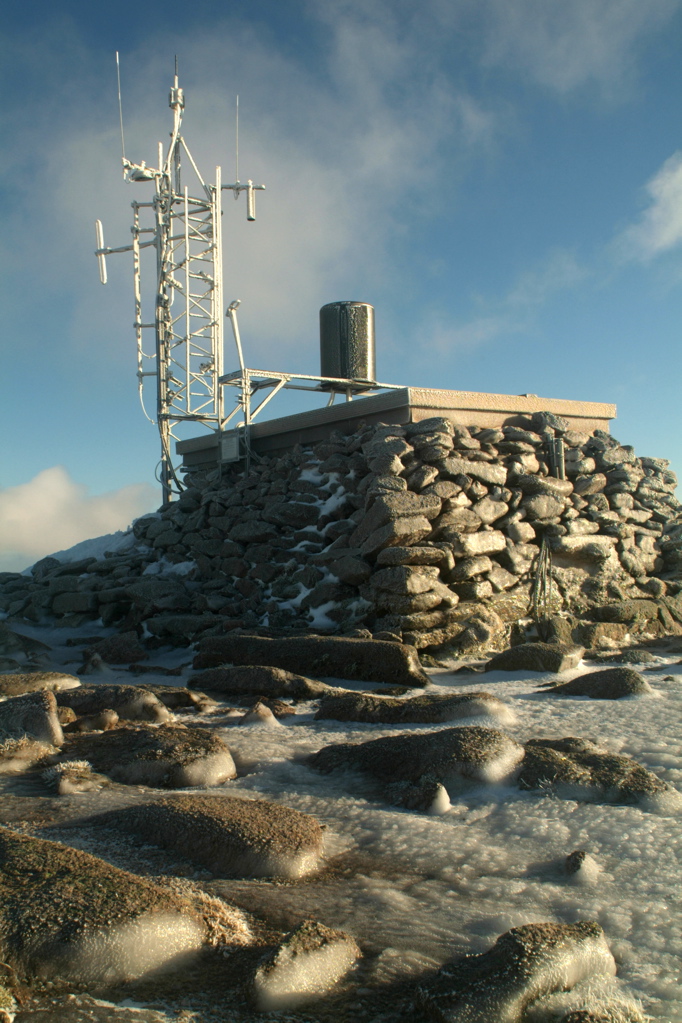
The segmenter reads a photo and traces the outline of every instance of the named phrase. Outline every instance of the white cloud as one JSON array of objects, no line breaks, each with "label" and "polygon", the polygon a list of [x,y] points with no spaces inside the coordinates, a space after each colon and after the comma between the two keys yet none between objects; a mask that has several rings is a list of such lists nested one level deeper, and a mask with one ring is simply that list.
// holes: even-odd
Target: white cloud
[{"label": "white cloud", "polygon": [[[240,91],[240,176],[265,182],[268,190],[258,196],[258,223],[246,224],[243,204],[224,200],[225,302],[239,297],[242,334],[252,364],[301,369],[317,349],[317,309],[326,302],[351,297],[372,301],[373,293],[391,277],[394,241],[419,206],[432,213],[432,187],[442,180],[445,164],[450,182],[473,153],[484,153],[496,131],[495,116],[426,61],[423,47],[379,4],[373,21],[352,4],[311,6],[325,49],[322,66],[314,69],[241,21],[222,21],[210,33],[192,28],[181,37],[180,70],[187,101],[183,131],[201,169],[211,181],[216,162],[223,163],[225,181],[233,177],[232,126],[234,95]],[[6,227],[6,267],[32,266],[41,292],[69,290],[71,345],[96,365],[132,363],[132,297],[130,256],[109,258],[110,286],[99,285],[94,255],[94,218],[103,219],[106,245],[127,244],[131,199],[148,199],[152,186],[121,183],[114,67],[96,65],[92,55],[79,51],[77,39],[67,47],[74,56],[67,73],[54,74],[47,110],[27,98],[16,120],[17,148],[6,178],[13,181],[15,215]],[[127,156],[156,164],[156,139],[166,137],[170,119],[166,96],[177,39],[160,31],[150,47],[147,40],[137,53],[121,54]],[[23,53],[25,78],[46,75],[59,47],[38,41]]]},{"label": "white cloud", "polygon": [[682,240],[682,151],[677,151],[668,159],[646,185],[645,189],[649,197],[649,204],[636,222],[624,230],[616,240],[616,250],[622,258],[646,261],[678,245]]},{"label": "white cloud", "polygon": [[551,251],[540,265],[521,274],[506,294],[497,299],[481,300],[480,304],[486,307],[486,312],[464,323],[456,324],[446,323],[444,317],[436,315],[425,327],[420,348],[443,353],[478,348],[500,337],[526,333],[533,329],[534,315],[555,294],[573,288],[587,276],[587,269],[579,264],[573,253],[562,249],[556,249]]},{"label": "white cloud", "polygon": [[486,9],[488,29],[483,58],[491,65],[505,65],[530,76],[543,85],[561,94],[567,94],[587,86],[597,89],[598,93],[611,101],[629,93],[636,66],[637,49],[645,38],[658,30],[679,10],[680,0],[578,0],[485,0],[480,6]]},{"label": "white cloud", "polygon": [[154,509],[159,502],[157,489],[147,484],[132,485],[107,494],[88,496],[86,487],[75,483],[63,467],[55,466],[41,472],[27,483],[0,490],[0,571],[20,571],[44,556],[68,548],[81,541],[127,528],[133,519]]}]

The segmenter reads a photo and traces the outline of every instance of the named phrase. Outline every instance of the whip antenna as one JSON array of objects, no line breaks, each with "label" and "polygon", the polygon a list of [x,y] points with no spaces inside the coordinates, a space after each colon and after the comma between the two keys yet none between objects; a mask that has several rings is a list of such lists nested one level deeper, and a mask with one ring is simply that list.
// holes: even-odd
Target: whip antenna
[{"label": "whip antenna", "polygon": [[120,69],[119,52],[116,50],[117,86],[118,84],[118,99],[119,113],[120,129],[122,152],[122,161],[125,166],[126,160],[125,155],[124,136],[122,106],[121,86]]},{"label": "whip antenna", "polygon": [[239,96],[237,93],[236,102],[236,110],[235,133],[235,182],[239,183],[239,173],[238,169],[239,165]]}]

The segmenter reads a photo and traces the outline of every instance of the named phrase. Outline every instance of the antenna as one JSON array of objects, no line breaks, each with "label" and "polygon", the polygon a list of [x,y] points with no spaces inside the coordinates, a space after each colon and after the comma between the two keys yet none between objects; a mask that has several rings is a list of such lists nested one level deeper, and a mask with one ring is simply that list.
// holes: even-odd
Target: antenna
[{"label": "antenna", "polygon": [[107,284],[107,272],[105,256],[105,250],[103,238],[103,226],[101,220],[96,220],[96,239],[97,249],[96,253],[98,260],[100,280],[102,284]]},{"label": "antenna", "polygon": [[[234,179],[239,185],[239,93],[237,93],[237,110],[234,121],[235,125],[234,166]],[[237,198],[237,194],[235,191],[235,199]]]},{"label": "antenna", "polygon": [[117,50],[116,52],[117,83],[118,85],[118,96],[119,114],[122,154],[122,162],[124,166],[124,174],[126,162],[124,140],[123,120],[122,109],[121,86],[119,52]]},{"label": "antenna", "polygon": [[[253,189],[265,187],[249,184],[222,185],[220,166],[216,168],[215,184],[205,184],[181,131],[184,95],[178,80],[178,56],[169,98],[174,127],[165,157],[159,152],[159,168],[147,167],[146,162],[134,163],[125,157],[120,79],[120,60],[117,52],[116,59],[124,178],[132,184],[151,187],[149,196],[133,202],[132,243],[114,248],[104,244],[101,222],[96,222],[96,251],[102,284],[107,278],[105,257],[114,252],[132,252],[134,280],[134,326],[137,342],[137,372],[139,389],[152,382],[156,385],[156,422],[161,440],[160,477],[165,505],[182,489],[173,464],[172,443],[181,439],[177,431],[189,423],[199,424],[219,435],[225,426],[223,379],[223,336],[225,327],[222,278],[222,189],[247,190],[247,214],[253,219]],[[228,311],[239,356],[240,373],[246,373],[236,317],[237,303]],[[192,180],[187,184],[180,157],[183,152]],[[149,287],[142,287],[149,271]]]},{"label": "antenna", "polygon": [[252,180],[248,180],[247,184],[241,184],[239,178],[239,95],[237,95],[236,100],[235,135],[235,183],[231,185],[223,185],[222,188],[232,190],[234,194],[234,199],[237,199],[241,191],[246,191],[247,195],[247,221],[255,221],[256,217],[255,208],[255,190],[265,190],[265,185],[254,185]]}]

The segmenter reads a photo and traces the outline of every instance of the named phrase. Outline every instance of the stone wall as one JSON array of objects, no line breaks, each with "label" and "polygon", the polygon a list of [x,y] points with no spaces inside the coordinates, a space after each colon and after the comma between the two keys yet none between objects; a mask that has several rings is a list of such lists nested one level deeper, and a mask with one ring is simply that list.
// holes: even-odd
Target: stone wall
[{"label": "stone wall", "polygon": [[[49,615],[71,625],[100,618],[105,626],[140,630],[160,641],[191,641],[201,634],[235,628],[349,633],[360,628],[388,634],[421,648],[437,646],[459,635],[472,614],[512,622],[527,612],[543,539],[550,550],[554,608],[579,614],[615,601],[674,598],[682,588],[682,507],[674,495],[676,479],[665,460],[638,456],[607,433],[579,434],[552,413],[537,413],[522,426],[466,429],[440,417],[409,424],[361,426],[348,436],[337,433],[311,449],[296,448],[284,457],[263,458],[246,475],[233,469],[190,475],[179,501],[134,523],[128,547],[104,558],[63,565],[48,557],[33,567],[31,578],[9,573],[0,574],[0,606],[15,620],[38,621]],[[557,435],[565,440],[566,480],[550,475],[549,445]]]}]

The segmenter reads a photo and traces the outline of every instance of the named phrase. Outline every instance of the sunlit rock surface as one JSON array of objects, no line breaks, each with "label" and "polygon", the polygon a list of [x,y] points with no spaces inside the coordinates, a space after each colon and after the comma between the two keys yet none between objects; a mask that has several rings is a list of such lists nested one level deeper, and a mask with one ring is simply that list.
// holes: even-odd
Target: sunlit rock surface
[{"label": "sunlit rock surface", "polygon": [[64,760],[87,760],[97,772],[105,774],[115,781],[133,785],[142,784],[156,787],[179,788],[218,785],[236,776],[236,769],[229,750],[221,738],[213,732],[202,728],[186,728],[174,725],[149,726],[133,724],[100,733],[68,734],[61,751]]},{"label": "sunlit rock surface", "polygon": [[210,796],[187,795],[136,805],[95,818],[89,822],[136,835],[146,842],[170,849],[207,868],[215,874],[227,876],[274,876],[297,878],[314,871],[319,864],[322,853],[323,829],[316,819],[309,815],[268,800]]},{"label": "sunlit rock surface", "polygon": [[36,976],[57,981],[116,981],[134,978],[198,950],[203,943],[206,927],[198,913],[186,902],[149,881],[119,869],[87,853],[60,844],[25,836],[1,827],[0,832],[0,945],[3,961],[11,964],[19,976]]},{"label": "sunlit rock surface", "polygon": [[526,1008],[536,1000],[557,990],[570,989],[586,977],[616,974],[616,965],[599,924],[588,920],[574,924],[537,923],[514,928],[500,937],[488,952],[462,958],[442,967],[434,979],[419,988],[418,1003],[429,1019],[445,1023],[523,1023]]},{"label": "sunlit rock surface", "polygon": [[59,692],[57,699],[58,705],[72,708],[79,716],[96,714],[106,709],[114,709],[121,719],[139,721],[164,722],[170,720],[171,715],[165,706],[153,692],[142,690],[136,686],[121,684],[96,684],[90,683],[74,689]]},{"label": "sunlit rock surface", "polygon": [[57,703],[54,692],[40,691],[8,698],[0,703],[0,737],[20,737],[25,734],[43,742],[58,746],[62,744],[64,738],[62,728],[58,718]]},{"label": "sunlit rock surface", "polygon": [[330,719],[348,721],[388,723],[405,723],[409,722],[440,723],[457,719],[478,716],[492,717],[504,724],[512,724],[516,718],[510,707],[501,700],[488,692],[469,692],[455,695],[430,694],[402,699],[357,693],[333,694],[322,698],[316,716],[317,720]]},{"label": "sunlit rock surface", "polygon": [[355,940],[344,932],[331,929],[313,920],[303,923],[284,938],[275,951],[269,954],[258,967],[252,980],[253,998],[256,1005],[260,1010],[276,1012],[303,1005],[327,993],[352,967],[361,954]]},{"label": "sunlit rock surface", "polygon": [[310,766],[320,771],[357,770],[388,782],[403,781],[416,783],[425,775],[444,785],[446,789],[459,788],[463,780],[473,784],[502,782],[510,778],[523,758],[523,747],[498,730],[473,726],[464,726],[429,733],[405,734],[371,740],[360,744],[334,744],[323,748],[309,758]]}]

